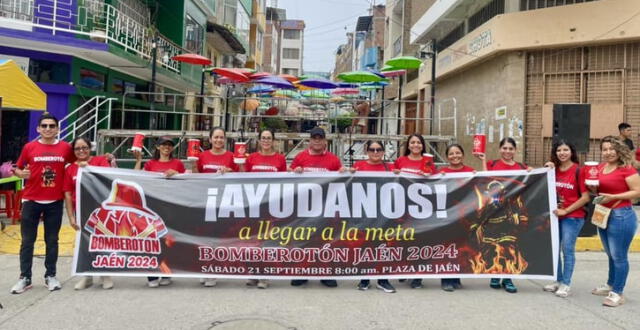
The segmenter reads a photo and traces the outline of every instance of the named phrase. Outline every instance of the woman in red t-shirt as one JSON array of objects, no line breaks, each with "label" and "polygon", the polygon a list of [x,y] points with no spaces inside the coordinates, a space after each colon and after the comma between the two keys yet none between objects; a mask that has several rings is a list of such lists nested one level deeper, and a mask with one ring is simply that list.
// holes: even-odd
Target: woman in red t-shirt
[{"label": "woman in red t-shirt", "polygon": [[[71,144],[76,160],[76,161],[68,165],[65,170],[63,189],[65,193],[65,205],[70,225],[76,230],[80,229],[76,220],[75,214],[76,196],[76,178],[79,167],[83,167],[88,165],[93,166],[110,167],[111,165],[105,156],[91,156],[91,141],[83,137],[78,137],[73,140]],[[85,276],[74,286],[75,290],[81,290],[93,285],[93,276]],[[113,288],[113,282],[110,276],[101,276],[103,289],[109,289]]]},{"label": "woman in red t-shirt", "polygon": [[[454,173],[475,172],[474,168],[464,165],[464,151],[461,145],[457,144],[452,144],[447,147],[445,152],[449,165],[439,168],[439,172],[443,174],[450,173]],[[445,291],[451,292],[461,287],[461,283],[460,278],[453,278],[449,279],[441,279],[441,288]]]},{"label": "woman in red t-shirt", "polygon": [[404,154],[396,160],[394,164],[395,168],[394,173],[406,172],[421,175],[436,174],[436,169],[432,158],[430,159],[422,155],[427,152],[425,140],[420,134],[415,133],[410,135],[405,145]]},{"label": "woman in red t-shirt", "polygon": [[558,209],[554,212],[559,218],[559,225],[560,243],[562,255],[562,262],[558,261],[557,282],[544,286],[544,291],[554,292],[556,296],[564,298],[569,295],[572,275],[575,263],[575,246],[577,238],[584,224],[585,212],[582,207],[589,202],[589,194],[585,186],[585,179],[582,175],[576,150],[573,144],[562,140],[555,142],[551,150],[551,160],[555,169],[556,183],[556,190],[558,198]]},{"label": "woman in red t-shirt", "polygon": [[[249,155],[246,161],[245,168],[246,172],[286,172],[287,169],[285,157],[274,149],[275,136],[273,131],[270,129],[264,129],[258,134],[259,146],[259,150]],[[264,279],[249,279],[246,284],[248,286],[257,286],[257,288],[264,289],[268,288],[268,282]]]},{"label": "woman in red t-shirt", "polygon": [[225,130],[219,127],[215,127],[210,132],[210,141],[212,148],[200,154],[200,155],[192,172],[199,173],[215,173],[238,172],[241,170],[234,162],[233,153],[225,149],[226,135]]},{"label": "woman in red t-shirt", "polygon": [[[354,165],[353,169],[351,169],[352,173],[356,171],[393,171],[395,165],[384,162],[384,156],[385,152],[383,143],[379,141],[373,141],[369,140],[365,144],[368,159],[366,160],[357,161]],[[389,293],[393,293],[397,291],[395,289],[387,279],[379,279],[377,282],[377,288]],[[358,289],[363,291],[368,289],[370,281],[368,280],[361,280],[357,287]]]},{"label": "woman in red t-shirt", "polygon": [[[143,169],[146,171],[163,173],[167,178],[177,174],[185,173],[185,168],[183,163],[179,159],[173,158],[172,152],[174,151],[175,145],[174,141],[168,136],[158,138],[155,151],[152,159],[146,162]],[[155,288],[159,286],[166,286],[171,284],[171,278],[167,277],[157,278],[159,277],[148,277],[148,287]],[[134,151],[134,155],[136,159],[136,163],[134,169],[138,170],[142,169],[141,165],[142,155],[140,151]]]},{"label": "woman in red t-shirt", "polygon": [[[484,171],[522,170],[532,170],[526,164],[518,162],[514,160],[515,153],[517,149],[515,140],[510,137],[504,137],[499,143],[499,148],[500,159],[489,161],[485,161],[485,154],[480,154],[476,155],[482,162]],[[490,288],[499,289],[502,287],[509,293],[517,293],[517,288],[509,278],[504,278],[501,283],[500,278],[492,278],[490,282]]]},{"label": "woman in red t-shirt", "polygon": [[609,260],[609,269],[607,283],[592,290],[592,294],[606,296],[603,305],[616,307],[624,303],[623,292],[629,271],[628,252],[637,228],[637,217],[632,207],[631,200],[640,197],[640,177],[632,165],[633,161],[632,152],[624,142],[615,136],[607,136],[601,140],[602,163],[598,168],[599,172],[598,176],[599,186],[590,188],[596,190],[603,198],[599,203],[612,209],[608,221],[606,229],[598,229],[602,243]]},{"label": "woman in red t-shirt", "polygon": [[275,136],[272,130],[268,129],[264,129],[258,134],[259,146],[259,151],[250,154],[246,161],[245,168],[245,172],[286,172],[287,169],[285,157],[274,149]]}]

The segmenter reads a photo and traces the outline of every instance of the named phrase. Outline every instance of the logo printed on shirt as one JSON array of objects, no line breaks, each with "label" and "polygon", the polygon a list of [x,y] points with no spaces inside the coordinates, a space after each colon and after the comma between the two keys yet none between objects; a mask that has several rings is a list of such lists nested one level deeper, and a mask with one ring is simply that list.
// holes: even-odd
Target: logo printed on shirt
[{"label": "logo printed on shirt", "polygon": [[34,162],[65,162],[65,161],[64,157],[58,156],[37,156],[33,158]]},{"label": "logo printed on shirt", "polygon": [[574,185],[570,183],[562,182],[556,182],[556,187],[560,188],[564,188],[567,189],[574,190]]},{"label": "logo printed on shirt", "polygon": [[262,171],[277,172],[278,170],[276,167],[267,165],[254,165],[256,166],[252,166],[252,170],[255,171]]}]

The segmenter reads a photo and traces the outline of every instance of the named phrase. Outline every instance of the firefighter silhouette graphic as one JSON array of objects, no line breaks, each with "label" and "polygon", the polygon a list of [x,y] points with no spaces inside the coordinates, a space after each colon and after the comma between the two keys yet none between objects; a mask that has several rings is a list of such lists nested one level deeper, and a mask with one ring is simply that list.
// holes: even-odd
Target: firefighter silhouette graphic
[{"label": "firefighter silhouette graphic", "polygon": [[101,207],[97,208],[93,211],[84,227],[85,230],[95,235],[129,237],[158,239],[166,235],[168,231],[161,217],[156,213],[147,207],[145,196],[142,187],[135,183],[116,179],[113,181],[110,195],[106,200],[102,202]]},{"label": "firefighter silhouette graphic", "polygon": [[42,187],[46,187],[50,188],[55,187],[55,180],[56,174],[54,170],[49,166],[45,166],[42,172],[41,178],[42,180]]}]

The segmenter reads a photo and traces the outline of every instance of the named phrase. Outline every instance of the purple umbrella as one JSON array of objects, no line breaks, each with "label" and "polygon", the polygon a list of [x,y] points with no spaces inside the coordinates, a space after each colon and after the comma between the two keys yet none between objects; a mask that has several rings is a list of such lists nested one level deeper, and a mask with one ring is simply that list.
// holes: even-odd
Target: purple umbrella
[{"label": "purple umbrella", "polygon": [[300,81],[299,84],[308,87],[320,89],[334,89],[338,87],[339,86],[335,83],[327,79],[318,77],[320,78],[310,78]]},{"label": "purple umbrella", "polygon": [[358,84],[348,83],[338,83],[338,87],[341,88],[357,88],[359,86]]},{"label": "purple umbrella", "polygon": [[283,78],[276,76],[267,76],[269,77],[265,77],[252,81],[255,83],[269,85],[273,86],[277,88],[286,89],[295,89],[296,87],[290,82]]}]

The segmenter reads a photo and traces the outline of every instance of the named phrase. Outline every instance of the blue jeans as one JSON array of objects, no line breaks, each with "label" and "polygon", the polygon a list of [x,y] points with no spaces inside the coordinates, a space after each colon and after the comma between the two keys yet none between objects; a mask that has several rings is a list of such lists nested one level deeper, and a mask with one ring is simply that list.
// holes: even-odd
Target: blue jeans
[{"label": "blue jeans", "polygon": [[612,210],[609,217],[607,228],[598,230],[603,246],[608,257],[609,264],[609,268],[607,284],[612,287],[612,291],[619,294],[623,293],[624,288],[629,271],[628,252],[637,228],[637,217],[631,206]]},{"label": "blue jeans", "polygon": [[25,201],[22,206],[21,229],[20,264],[21,278],[31,278],[34,249],[34,245],[36,241],[38,226],[42,215],[44,227],[44,240],[46,245],[45,256],[45,277],[56,276],[56,265],[58,257],[58,239],[62,221],[63,211],[63,202],[61,200],[46,204],[43,204],[32,201]]},{"label": "blue jeans", "polygon": [[557,281],[568,286],[570,286],[575,263],[575,247],[577,238],[584,224],[584,218],[564,218],[559,221],[560,244],[562,255],[562,260],[558,259]]}]

